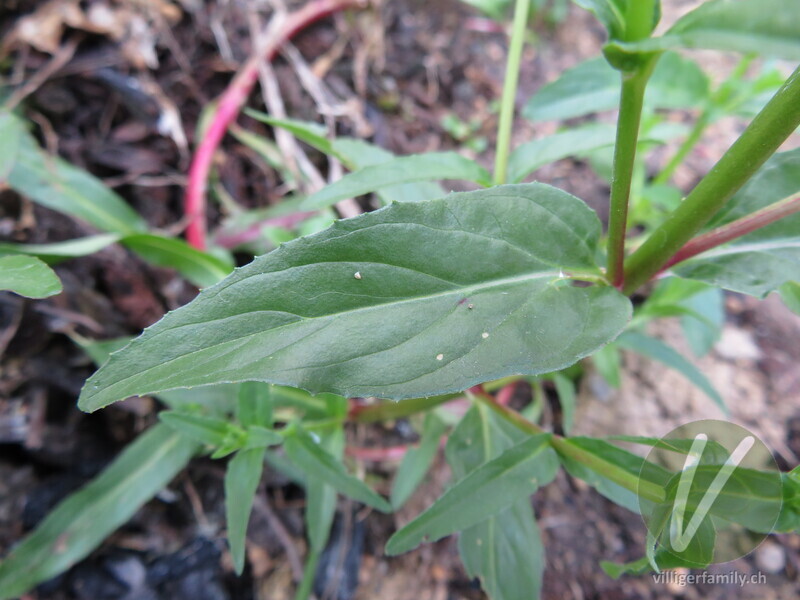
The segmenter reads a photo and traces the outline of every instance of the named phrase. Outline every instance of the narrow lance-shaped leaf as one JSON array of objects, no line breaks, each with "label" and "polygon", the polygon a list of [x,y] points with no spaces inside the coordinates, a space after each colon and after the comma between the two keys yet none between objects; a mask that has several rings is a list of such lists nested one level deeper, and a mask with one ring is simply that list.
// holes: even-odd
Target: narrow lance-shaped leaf
[{"label": "narrow lance-shaped leaf", "polygon": [[388,502],[358,479],[347,473],[342,463],[324,449],[306,432],[298,427],[290,434],[286,435],[284,446],[289,459],[307,473],[309,477],[317,478],[331,486],[341,493],[375,508],[383,512],[391,512],[391,507]]},{"label": "narrow lance-shaped leaf", "polygon": [[46,264],[37,258],[30,256],[6,256],[0,258],[0,290],[8,290],[29,298],[43,298],[55,295],[62,291],[62,284],[55,272]]},{"label": "narrow lance-shaped leaf", "polygon": [[[323,551],[327,544],[335,516],[337,495],[336,489],[324,480],[316,475],[314,471],[304,469],[301,465],[292,465],[300,468],[304,478],[306,491],[306,502],[305,517],[308,540],[312,551],[319,553]],[[340,426],[330,431],[324,431],[320,433],[320,445],[335,461],[341,461],[345,443],[344,431]]]},{"label": "narrow lance-shaped leaf", "polygon": [[47,155],[39,146],[30,134],[26,133],[22,136],[16,162],[8,177],[10,187],[34,201],[49,208],[83,220],[104,231],[122,234],[144,233],[147,224],[125,201],[98,179],[85,171],[68,163],[61,158]]},{"label": "narrow lance-shaped leaf", "polygon": [[386,545],[386,554],[395,555],[411,550],[424,541],[434,541],[477,524],[507,508],[516,501],[529,496],[541,486],[550,482],[557,472],[558,461],[554,452],[549,445],[550,434],[539,434],[519,443],[470,473],[448,490],[427,510],[392,536]]},{"label": "narrow lance-shaped leaf", "polygon": [[[524,496],[509,507],[460,533],[458,545],[460,555],[469,576],[479,577],[483,588],[493,600],[516,600],[520,598],[535,600],[539,597],[544,569],[544,550],[530,499]],[[470,410],[449,437],[446,452],[455,479],[459,480],[485,463],[495,458],[526,437],[522,432],[498,418],[484,406],[479,405]]]},{"label": "narrow lance-shaped leaf", "polygon": [[18,597],[37,584],[66,570],[84,558],[115,530],[131,518],[134,513],[157,493],[183,469],[198,448],[196,443],[173,431],[165,425],[157,425],[141,435],[131,444],[94,480],[62,501],[0,564],[0,599],[4,600]]},{"label": "narrow lance-shaped leaf", "polygon": [[671,347],[657,339],[635,331],[629,331],[621,335],[617,343],[622,347],[663,363],[679,372],[701,390],[719,406],[727,414],[727,408],[722,397],[713,385],[695,365]]},{"label": "narrow lance-shaped leaf", "polygon": [[[620,98],[620,74],[601,57],[583,62],[563,72],[559,78],[541,88],[528,101],[522,114],[531,121],[563,120],[619,108]],[[652,109],[674,109],[698,107],[709,99],[709,79],[696,62],[672,52],[665,52],[659,60],[649,81],[644,100],[646,106]]]},{"label": "narrow lance-shaped leaf", "polygon": [[225,476],[225,502],[228,539],[235,571],[238,575],[243,571],[245,559],[245,549],[247,527],[255,496],[263,469],[265,447],[239,450],[228,464]]},{"label": "narrow lance-shaped leaf", "polygon": [[396,510],[403,505],[413,493],[422,481],[434,458],[439,447],[440,438],[447,429],[446,425],[434,412],[430,412],[426,417],[419,446],[408,450],[404,456],[394,480],[390,496],[392,505]]},{"label": "narrow lance-shaped leaf", "polygon": [[485,169],[473,161],[453,152],[437,152],[424,154],[400,157],[372,166],[368,166],[346,175],[336,182],[309,196],[300,206],[305,210],[319,209],[332,205],[341,200],[365,194],[386,187],[421,181],[436,181],[446,179],[453,179],[473,181],[487,186],[490,182],[492,177]]},{"label": "narrow lance-shaped leaf", "polygon": [[[348,169],[352,171],[392,161],[396,158],[391,152],[362,140],[344,137],[329,140],[326,128],[320,124],[290,119],[278,119],[257,111],[247,109],[246,114],[267,124],[287,130],[300,140],[317,149],[324,154],[335,157]],[[431,181],[420,181],[384,187],[375,190],[379,197],[386,203],[394,201],[421,201],[444,197],[445,193],[441,186]]]},{"label": "narrow lance-shaped leaf", "polygon": [[398,203],[375,212],[339,222],[326,231],[290,243],[240,269],[219,284],[203,291],[191,304],[168,315],[112,358],[86,383],[79,405],[90,411],[131,395],[222,382],[257,380],[346,396],[374,396],[399,399],[445,394],[513,374],[537,374],[563,369],[616,337],[630,317],[630,301],[612,287],[556,285],[565,272],[592,279],[601,275],[594,261],[601,226],[595,213],[571,195],[538,183],[458,194],[425,203]]},{"label": "narrow lance-shaped leaf", "polygon": [[[800,281],[800,213],[796,213],[740,238],[729,244],[715,248],[673,267],[673,272],[681,277],[703,281],[719,287],[759,297],[764,297],[789,282]],[[722,226],[794,194],[800,194],[800,149],[773,155],[750,181],[732,198],[710,224],[710,229]]]},{"label": "narrow lance-shaped leaf", "polygon": [[3,142],[0,146],[0,185],[5,183],[8,175],[13,168],[16,162],[21,138],[24,133],[24,128],[19,119],[12,114],[6,111],[0,110],[0,138]]}]

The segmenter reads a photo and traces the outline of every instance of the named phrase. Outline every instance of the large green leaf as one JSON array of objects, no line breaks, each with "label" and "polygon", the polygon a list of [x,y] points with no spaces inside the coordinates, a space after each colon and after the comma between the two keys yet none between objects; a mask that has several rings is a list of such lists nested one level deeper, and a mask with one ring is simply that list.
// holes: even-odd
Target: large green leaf
[{"label": "large green leaf", "polygon": [[58,157],[47,155],[39,146],[30,134],[24,133],[21,138],[16,162],[8,177],[8,184],[15,190],[42,205],[85,221],[104,231],[122,234],[140,233],[146,231],[146,222],[120,197],[96,177]]},{"label": "large green leaf", "polygon": [[62,289],[61,281],[53,270],[38,258],[30,256],[1,256],[0,261],[0,290],[8,290],[29,298],[44,298],[60,293]]},{"label": "large green leaf", "polygon": [[[614,69],[601,57],[584,62],[566,71],[556,80],[546,85],[530,98],[523,111],[525,117],[534,121],[567,119],[618,108],[620,100],[620,72]],[[650,79],[645,96],[646,105],[655,109],[673,109],[697,107],[707,100],[709,95],[709,79],[696,62],[672,52],[665,52],[659,60]]]},{"label": "large green leaf", "polygon": [[[484,589],[493,600],[517,600],[522,598],[533,600],[539,597],[544,567],[544,550],[530,500],[527,496],[491,517],[461,532],[459,538],[459,553],[469,576],[479,578]],[[507,450],[526,436],[500,420],[484,407],[478,406],[468,412],[448,439],[447,456],[455,477],[459,479]]]},{"label": "large green leaf", "polygon": [[455,532],[467,529],[482,522],[532,494],[539,488],[552,480],[558,470],[558,460],[549,444],[550,434],[540,434],[529,438],[508,449],[468,474],[445,492],[434,504],[410,523],[395,533],[387,542],[386,554],[394,555],[409,551],[424,541],[435,541]]},{"label": "large green leaf", "polygon": [[350,396],[374,396],[399,399],[444,394],[512,374],[536,374],[563,369],[616,337],[631,316],[629,300],[609,286],[573,287],[559,280],[563,272],[591,278],[599,273],[594,261],[601,226],[596,215],[577,199],[548,185],[526,184],[458,194],[425,203],[397,203],[385,209],[339,222],[324,232],[294,241],[238,270],[221,283],[202,292],[191,304],[168,315],[108,361],[85,385],[79,405],[85,410],[94,410],[130,395],[222,382],[257,380]]},{"label": "large green leaf", "polygon": [[[678,276],[704,281],[713,285],[759,297],[763,297],[790,281],[800,281],[800,212],[738,239],[730,244],[713,249],[690,260],[677,265],[672,269]],[[732,199],[709,226],[719,227],[794,194],[800,193],[800,149],[774,155]]]},{"label": "large green leaf", "polygon": [[131,518],[141,505],[153,497],[183,469],[197,449],[197,444],[160,423],[144,433],[131,444],[94,480],[62,501],[0,564],[0,599],[4,600],[18,597],[35,585],[64,571],[85,557],[111,533]]},{"label": "large green leaf", "polygon": [[358,196],[387,187],[422,181],[436,181],[446,179],[453,179],[473,181],[488,186],[492,178],[485,169],[473,161],[453,152],[436,152],[432,153],[398,157],[372,166],[367,166],[345,176],[308,197],[300,206],[305,210],[314,210],[330,206],[341,200]]},{"label": "large green leaf", "polygon": [[760,54],[793,60],[800,60],[800,7],[795,0],[714,0],[704,3],[678,20],[663,37],[655,37],[632,43],[615,42],[606,46],[607,54],[645,52],[679,48],[701,48]]}]

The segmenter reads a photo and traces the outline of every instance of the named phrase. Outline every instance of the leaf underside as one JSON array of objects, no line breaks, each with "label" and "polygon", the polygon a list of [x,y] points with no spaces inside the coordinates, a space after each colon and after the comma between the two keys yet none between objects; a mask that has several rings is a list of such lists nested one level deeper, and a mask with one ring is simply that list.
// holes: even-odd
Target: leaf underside
[{"label": "leaf underside", "polygon": [[456,392],[485,381],[513,374],[538,374],[566,367],[616,337],[630,318],[630,301],[612,287],[555,285],[563,273],[600,274],[594,260],[601,227],[595,213],[570,194],[542,184],[526,184],[451,195],[444,199],[422,203],[401,203],[352,219],[339,221],[326,231],[292,242],[256,260],[200,294],[191,304],[171,313],[114,356],[86,383],[78,406],[92,411],[125,397],[178,388],[255,379],[346,396],[374,396],[397,399]]}]

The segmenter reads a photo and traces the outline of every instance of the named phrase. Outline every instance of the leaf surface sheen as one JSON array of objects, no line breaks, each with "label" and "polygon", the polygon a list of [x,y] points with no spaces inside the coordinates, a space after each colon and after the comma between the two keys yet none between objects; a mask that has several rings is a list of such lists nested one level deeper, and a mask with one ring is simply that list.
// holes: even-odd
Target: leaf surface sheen
[{"label": "leaf surface sheen", "polygon": [[338,222],[326,231],[292,242],[236,271],[219,284],[203,291],[195,301],[167,316],[118,353],[86,383],[79,406],[92,411],[124,397],[177,388],[249,380],[265,381],[321,392],[400,399],[460,391],[478,383],[514,374],[538,374],[566,367],[616,337],[630,318],[630,301],[609,286],[576,287],[558,284],[564,272],[596,277],[600,272],[594,261],[601,226],[595,213],[574,196],[542,184],[525,184],[457,194],[425,203],[397,203],[375,212]]}]

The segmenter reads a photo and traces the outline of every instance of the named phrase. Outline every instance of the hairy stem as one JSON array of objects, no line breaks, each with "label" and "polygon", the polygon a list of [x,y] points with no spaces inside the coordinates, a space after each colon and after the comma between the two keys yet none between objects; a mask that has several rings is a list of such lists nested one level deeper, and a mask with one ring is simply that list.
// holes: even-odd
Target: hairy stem
[{"label": "hairy stem", "polygon": [[679,250],[665,265],[665,269],[721,245],[760,229],[792,214],[800,212],[800,196],[793,195],[739,219],[694,238]]},{"label": "hairy stem", "polygon": [[608,251],[607,277],[611,284],[621,288],[623,281],[624,248],[627,225],[629,203],[645,88],[655,63],[655,59],[651,59],[636,71],[622,74],[621,97],[613,164],[608,231]]},{"label": "hairy stem", "polygon": [[498,185],[506,183],[508,163],[510,152],[512,127],[515,114],[515,104],[521,60],[530,5],[530,0],[516,0],[509,51],[507,61],[498,128],[494,178],[494,183]]},{"label": "hairy stem", "polygon": [[725,204],[755,173],[800,124],[800,67],[798,67],[772,99],[753,120],[745,131],[682,203],[626,262],[623,291],[627,294],[632,293],[662,269],[672,256],[682,248]]},{"label": "hairy stem", "polygon": [[288,16],[278,29],[272,33],[259,51],[250,56],[220,98],[204,136],[197,147],[189,169],[187,187],[184,202],[184,212],[188,222],[186,230],[187,241],[193,246],[199,249],[204,249],[206,245],[206,229],[205,214],[207,181],[215,153],[228,128],[238,115],[258,78],[260,61],[264,60],[271,61],[284,43],[309,25],[333,13],[363,4],[363,0],[314,0]]}]

